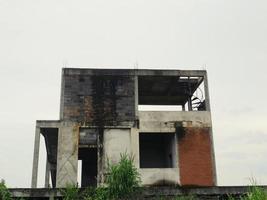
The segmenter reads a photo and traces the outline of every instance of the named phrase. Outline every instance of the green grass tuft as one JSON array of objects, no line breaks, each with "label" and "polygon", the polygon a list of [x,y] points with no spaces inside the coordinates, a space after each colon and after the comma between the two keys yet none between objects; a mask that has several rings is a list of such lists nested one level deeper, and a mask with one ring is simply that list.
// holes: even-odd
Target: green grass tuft
[{"label": "green grass tuft", "polygon": [[120,160],[118,164],[110,164],[108,161],[108,168],[107,172],[106,181],[108,193],[110,199],[117,199],[129,197],[133,194],[140,185],[141,181],[140,175],[137,169],[134,165],[133,161],[134,161],[133,157],[128,155],[126,153],[122,154]]}]

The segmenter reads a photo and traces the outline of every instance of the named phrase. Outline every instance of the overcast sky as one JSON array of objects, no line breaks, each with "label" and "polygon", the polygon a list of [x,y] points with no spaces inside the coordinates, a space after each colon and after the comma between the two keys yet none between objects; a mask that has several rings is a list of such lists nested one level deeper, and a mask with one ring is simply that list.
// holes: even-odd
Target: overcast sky
[{"label": "overcast sky", "polygon": [[[35,120],[40,119],[59,119],[59,113],[61,67],[132,68],[138,63],[138,68],[179,69],[204,69],[208,70],[213,122],[213,127],[218,180],[218,185],[247,185],[252,177],[256,179],[259,184],[267,184],[267,83],[267,0],[104,0],[22,0],[0,0],[0,159],[0,178],[4,178],[10,187],[30,187],[31,176]],[[43,186],[45,153],[43,140],[41,146],[39,186]]]}]

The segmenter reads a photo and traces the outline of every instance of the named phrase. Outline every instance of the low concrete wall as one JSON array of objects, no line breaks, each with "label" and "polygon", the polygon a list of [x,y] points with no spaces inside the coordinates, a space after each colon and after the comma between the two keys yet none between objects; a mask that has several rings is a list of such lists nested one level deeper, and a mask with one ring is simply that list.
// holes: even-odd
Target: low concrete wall
[{"label": "low concrete wall", "polygon": [[186,127],[190,126],[197,127],[211,127],[211,117],[210,112],[206,111],[166,111],[162,112],[158,111],[139,111],[140,127],[140,132],[175,132],[175,122],[183,122],[183,126]]},{"label": "low concrete wall", "polygon": [[[219,187],[181,187],[147,187],[143,189],[143,195],[138,199],[153,199],[160,196],[166,199],[169,197],[184,195],[194,195],[196,200],[201,199],[201,200],[208,199],[210,200],[215,199],[227,199],[227,195],[233,195],[239,197],[249,192],[250,188],[247,186],[221,186]],[[48,199],[52,197],[62,197],[61,192],[60,194],[60,189],[47,189],[41,188],[37,189],[23,188],[13,188],[9,189],[11,193],[13,198],[19,198],[23,197],[28,199]],[[266,190],[267,190],[267,186],[259,186]]]},{"label": "low concrete wall", "polygon": [[177,168],[141,168],[143,169],[139,169],[139,171],[141,175],[142,184],[145,185],[178,185],[179,183],[179,169]]}]

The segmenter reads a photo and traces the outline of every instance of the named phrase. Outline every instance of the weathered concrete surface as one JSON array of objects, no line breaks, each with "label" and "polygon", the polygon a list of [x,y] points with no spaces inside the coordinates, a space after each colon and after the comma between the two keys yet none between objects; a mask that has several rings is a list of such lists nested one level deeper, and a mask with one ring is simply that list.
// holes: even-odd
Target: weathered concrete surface
[{"label": "weathered concrete surface", "polygon": [[77,182],[77,174],[78,160],[78,156],[79,128],[75,123],[69,122],[62,122],[60,129],[59,127],[58,145],[57,166],[57,170],[56,187],[65,187],[67,183],[68,184],[76,184]]},{"label": "weathered concrete surface", "polygon": [[[151,187],[143,188],[143,199],[152,199],[156,197],[164,197],[164,198],[177,196],[182,195],[194,195],[198,199],[204,200],[211,199],[227,199],[227,195],[234,195],[237,197],[246,194],[251,189],[247,186],[222,186],[216,187],[189,187],[185,188],[177,187]],[[53,197],[62,197],[62,194],[60,193],[60,189],[46,189],[40,188],[36,189],[22,188],[12,188],[8,190],[10,190],[12,197],[17,198],[22,198],[20,197],[35,199],[39,199]],[[266,190],[267,190],[267,186],[258,186]]]},{"label": "weathered concrete surface", "polygon": [[127,152],[127,154],[131,154],[131,129],[105,129],[104,134],[104,148],[105,162],[106,162],[108,158],[111,163],[115,163],[119,162],[121,153]]},{"label": "weathered concrete surface", "polygon": [[211,119],[210,112],[206,111],[163,111],[165,112],[159,111],[139,111],[140,128],[140,132],[175,132],[176,130],[176,122],[183,122],[183,126],[188,127],[186,126],[201,127],[211,127]]},{"label": "weathered concrete surface", "polygon": [[88,71],[81,70],[82,73],[77,73],[80,69],[75,70],[63,69],[61,99],[61,120],[68,120],[90,124],[95,124],[99,125],[99,119],[103,125],[116,125],[126,121],[133,122],[135,119],[134,76],[128,76],[127,74],[121,75],[115,72],[112,76],[105,74],[103,70],[92,70],[90,74],[85,73]]},{"label": "weathered concrete surface", "polygon": [[32,177],[31,186],[32,188],[36,188],[37,187],[38,175],[38,171],[39,155],[40,138],[40,127],[38,126],[36,126],[35,130],[35,134],[34,149],[33,160]]},{"label": "weathered concrete surface", "polygon": [[144,185],[167,185],[178,185],[179,183],[180,178],[179,177],[179,169],[177,168],[142,168],[138,170],[140,173],[143,186]]},{"label": "weathered concrete surface", "polygon": [[[211,118],[209,110],[209,100],[207,80],[205,80],[205,96],[206,106],[208,111],[172,112],[138,112],[138,105],[142,104],[141,100],[143,99],[143,104],[151,105],[151,99],[157,101],[156,103],[167,105],[165,101],[176,95],[179,101],[172,99],[171,103],[182,105],[189,99],[191,94],[207,76],[205,70],[133,70],[125,69],[120,70],[108,69],[74,69],[68,68],[62,70],[60,117],[60,121],[37,121],[41,128],[58,128],[59,132],[58,143],[58,155],[53,153],[56,162],[51,163],[51,173],[57,171],[57,187],[63,186],[67,183],[76,183],[77,175],[77,158],[79,142],[82,145],[94,144],[97,148],[98,158],[98,183],[102,183],[105,157],[109,157],[111,161],[116,162],[119,160],[119,154],[126,151],[133,154],[135,158],[135,165],[138,169],[140,163],[139,146],[139,133],[142,132],[170,132],[175,133],[175,143],[179,140],[177,127],[180,126],[181,130],[193,127],[204,128],[211,128]],[[85,128],[95,128],[97,133],[91,139],[81,131],[80,138],[78,125]],[[212,136],[212,132],[210,131],[208,140],[211,144],[209,153],[210,152],[213,162],[213,175],[216,179],[215,162],[213,153]],[[171,154],[175,156],[177,165],[172,167],[179,168],[179,155],[183,152],[184,148],[180,149],[175,147]],[[183,159],[190,161],[189,156],[184,156]],[[163,173],[160,177],[165,177],[170,176]],[[179,177],[179,170],[177,170],[178,176],[177,182],[180,182]],[[190,87],[190,91],[185,90],[186,87]],[[128,130],[123,128],[120,126],[127,126]],[[72,123],[77,123],[77,127],[72,125]],[[191,76],[192,79],[185,78]],[[55,176],[51,178],[55,181]],[[153,174],[152,170],[149,176]],[[182,99],[178,98],[182,95]]]}]

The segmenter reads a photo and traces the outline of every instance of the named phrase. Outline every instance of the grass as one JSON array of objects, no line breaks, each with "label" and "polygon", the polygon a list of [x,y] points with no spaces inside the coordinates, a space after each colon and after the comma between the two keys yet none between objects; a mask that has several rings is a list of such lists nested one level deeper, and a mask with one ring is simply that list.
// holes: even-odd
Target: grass
[{"label": "grass", "polygon": [[267,191],[262,188],[258,187],[255,183],[254,185],[250,186],[249,192],[245,194],[245,195],[241,197],[237,197],[237,198],[231,195],[228,196],[228,200],[234,200],[238,199],[243,200],[267,200]]},{"label": "grass", "polygon": [[77,186],[73,185],[68,185],[63,190],[62,188],[63,200],[79,200],[77,199],[86,200],[110,200],[125,199],[134,198],[135,193],[140,186],[141,181],[140,176],[133,162],[133,157],[128,155],[125,153],[121,154],[120,161],[116,164],[112,164],[108,161],[107,177],[106,175],[105,180],[106,187],[100,187],[96,188],[90,187],[88,188],[79,195],[79,190]]},{"label": "grass", "polygon": [[61,189],[61,192],[63,196],[63,200],[77,200],[81,199],[79,197],[79,189],[76,185],[70,184],[69,184],[63,189]]},{"label": "grass", "polygon": [[2,179],[0,183],[0,199],[3,200],[10,200],[12,199],[11,194],[5,184],[5,181]]},{"label": "grass", "polygon": [[254,185],[250,187],[250,191],[247,193],[245,197],[241,198],[243,200],[267,200],[267,192],[263,189],[259,187],[258,187],[255,185]]},{"label": "grass", "polygon": [[140,187],[141,181],[140,175],[133,163],[133,157],[128,155],[126,153],[122,154],[120,160],[118,164],[110,164],[108,161],[108,168],[107,172],[106,181],[109,199],[116,199],[130,197],[135,191],[136,193],[136,189]]}]

